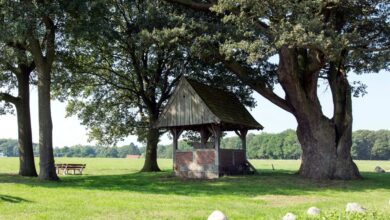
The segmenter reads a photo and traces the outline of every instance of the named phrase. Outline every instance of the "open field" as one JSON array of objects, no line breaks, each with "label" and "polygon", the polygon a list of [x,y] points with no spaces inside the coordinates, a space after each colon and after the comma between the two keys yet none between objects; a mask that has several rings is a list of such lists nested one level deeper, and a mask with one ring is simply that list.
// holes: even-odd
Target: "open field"
[{"label": "open field", "polygon": [[[44,182],[34,178],[26,178],[15,175],[18,169],[18,158],[0,158],[0,219],[157,219],[205,219],[215,209],[221,210],[231,219],[281,219],[284,214],[291,212],[298,215],[298,219],[390,219],[390,173],[378,174],[372,172],[375,166],[379,165],[386,170],[390,170],[390,161],[357,161],[358,165],[365,179],[357,181],[314,181],[300,178],[292,174],[299,168],[299,161],[291,161],[261,160],[251,161],[262,174],[257,176],[247,176],[225,177],[215,180],[182,180],[171,175],[171,160],[159,160],[160,167],[164,171],[160,173],[137,173],[143,164],[142,160],[117,159],[71,158],[57,158],[56,163],[87,163],[85,175],[79,176],[61,176],[61,182]],[[368,209],[368,214],[361,216],[346,215],[344,211],[347,202],[358,202]],[[306,210],[311,206],[316,206],[322,210],[322,216],[315,218],[310,218],[305,215]],[[271,163],[276,170],[272,170]]]}]

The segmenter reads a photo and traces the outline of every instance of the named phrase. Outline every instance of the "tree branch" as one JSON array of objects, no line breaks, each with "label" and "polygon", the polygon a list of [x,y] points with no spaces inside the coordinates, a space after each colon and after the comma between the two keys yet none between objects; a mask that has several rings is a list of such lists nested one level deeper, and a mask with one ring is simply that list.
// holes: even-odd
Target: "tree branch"
[{"label": "tree branch", "polygon": [[11,103],[15,105],[17,104],[18,100],[18,98],[11,95],[7,93],[0,93],[0,101],[3,101]]},{"label": "tree branch", "polygon": [[174,3],[182,5],[192,9],[198,11],[210,12],[210,8],[215,4],[217,4],[217,1],[215,0],[212,1],[212,3],[200,3],[189,0],[164,0],[171,3]]},{"label": "tree branch", "polygon": [[31,33],[30,33],[32,36],[29,38],[29,42],[28,49],[31,53],[33,55],[34,61],[37,66],[40,66],[44,64],[44,57],[42,53],[41,47],[38,40],[33,37],[32,38],[33,34]]},{"label": "tree branch", "polygon": [[21,50],[26,50],[26,48],[27,50],[26,45],[16,42],[7,42],[6,45],[13,48]]},{"label": "tree branch", "polygon": [[12,73],[16,75],[20,74],[20,71],[11,64],[7,62],[5,64],[7,69],[12,72]]},{"label": "tree branch", "polygon": [[55,27],[54,23],[49,16],[46,15],[43,17],[43,21],[45,25],[47,37],[46,44],[46,50],[47,48],[46,56],[47,62],[50,66],[54,61],[55,57]]},{"label": "tree branch", "polygon": [[225,61],[227,60],[223,61],[223,62],[227,68],[238,76],[242,81],[274,104],[278,106],[288,112],[292,112],[292,110],[288,103],[283,99],[277,95],[271,90],[273,89],[268,88],[265,83],[257,80],[255,81],[249,77],[249,75],[248,70],[235,61]]}]

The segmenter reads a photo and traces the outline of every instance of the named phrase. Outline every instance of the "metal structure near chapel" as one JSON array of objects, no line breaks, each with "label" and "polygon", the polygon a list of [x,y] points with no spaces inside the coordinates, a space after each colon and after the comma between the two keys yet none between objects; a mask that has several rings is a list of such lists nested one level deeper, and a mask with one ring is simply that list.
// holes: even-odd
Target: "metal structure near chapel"
[{"label": "metal structure near chapel", "polygon": [[[246,160],[246,137],[248,130],[255,129],[263,129],[263,126],[257,122],[234,94],[198,82],[182,76],[174,92],[160,116],[156,124],[156,128],[169,129],[173,137],[173,169],[176,176],[188,178],[204,178],[208,179],[217,178],[223,175],[230,175],[247,174],[256,172],[255,168]],[[189,150],[178,150],[178,140],[183,131],[192,130],[200,133],[201,141],[193,144],[193,149]],[[241,138],[242,149],[221,149],[221,139],[223,131],[233,131]]]}]

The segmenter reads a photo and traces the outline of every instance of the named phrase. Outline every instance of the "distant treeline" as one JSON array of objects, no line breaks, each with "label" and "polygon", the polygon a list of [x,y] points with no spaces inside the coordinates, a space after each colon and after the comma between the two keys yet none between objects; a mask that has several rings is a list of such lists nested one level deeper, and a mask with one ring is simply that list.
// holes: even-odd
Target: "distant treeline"
[{"label": "distant treeline", "polygon": [[[145,152],[145,147],[139,147],[132,143],[131,144],[119,147],[105,147],[101,146],[81,145],[77,145],[69,147],[67,146],[61,148],[57,147],[54,148],[54,156],[57,157],[102,157],[119,158],[123,158],[130,154],[140,155]],[[18,148],[18,144],[17,140],[11,139],[0,139],[0,153],[4,153],[4,156],[12,157],[16,157],[19,155]],[[34,143],[33,147],[35,156],[39,155],[38,145]]]},{"label": "distant treeline", "polygon": [[[247,135],[247,156],[251,159],[296,159],[300,158],[301,152],[300,145],[294,130],[287,130],[277,134],[262,133],[257,135],[251,134]],[[368,160],[390,160],[390,131],[386,130],[373,131],[365,130],[358,130],[353,133],[352,153],[353,159]],[[87,146],[76,145],[71,147],[55,148],[54,153],[56,157],[108,157],[121,158],[125,157],[129,154],[144,155],[145,151],[145,147],[140,147],[132,144],[119,147]],[[0,152],[7,156],[18,156],[17,140],[7,139],[0,139]],[[238,149],[242,147],[239,137],[227,137],[222,140],[221,145],[222,148]],[[172,145],[160,145],[158,148],[158,158],[172,158]],[[179,149],[186,149],[190,148],[188,141],[182,139],[179,143]],[[37,156],[38,151],[37,145],[34,145],[34,152]]]}]

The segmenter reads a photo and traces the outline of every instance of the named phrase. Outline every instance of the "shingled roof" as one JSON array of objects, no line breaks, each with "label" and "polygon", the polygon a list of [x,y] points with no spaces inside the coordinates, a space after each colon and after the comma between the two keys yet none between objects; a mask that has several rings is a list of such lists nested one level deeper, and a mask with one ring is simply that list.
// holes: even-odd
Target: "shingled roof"
[{"label": "shingled roof", "polygon": [[[263,126],[258,123],[234,94],[220,89],[203,84],[194,80],[183,77],[180,81],[178,86],[161,115],[157,124],[157,127],[169,127],[186,126],[215,123],[220,124],[227,130],[237,129],[243,127],[249,129],[263,129]],[[172,114],[178,115],[180,116],[172,116]],[[182,96],[178,94],[182,92]],[[183,100],[179,101],[181,97]],[[197,112],[201,112],[198,115]],[[189,117],[189,120],[185,119]],[[192,102],[188,100],[193,100]]]}]

